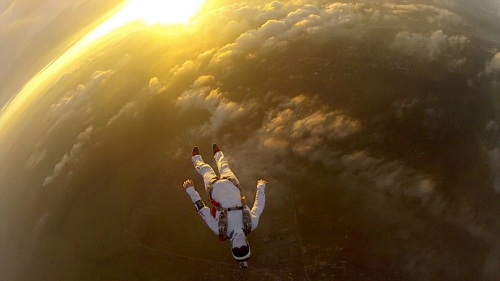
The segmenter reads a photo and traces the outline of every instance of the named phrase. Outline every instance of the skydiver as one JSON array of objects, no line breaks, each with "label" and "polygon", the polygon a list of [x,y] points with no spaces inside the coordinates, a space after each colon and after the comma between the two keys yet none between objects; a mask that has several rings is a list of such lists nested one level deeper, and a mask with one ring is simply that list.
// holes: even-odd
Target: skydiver
[{"label": "skydiver", "polygon": [[219,236],[219,240],[223,241],[230,240],[231,244],[231,252],[235,260],[244,268],[248,267],[248,260],[251,254],[250,246],[246,238],[247,235],[256,228],[265,205],[265,189],[267,182],[261,178],[257,183],[257,189],[254,203],[251,211],[245,203],[245,197],[241,195],[241,188],[238,180],[230,168],[226,159],[223,153],[216,144],[213,144],[213,150],[214,156],[220,176],[217,176],[211,166],[205,163],[199,153],[199,149],[195,146],[192,151],[192,162],[196,170],[203,178],[206,191],[212,204],[212,209],[206,207],[199,194],[194,187],[194,182],[189,179],[184,182],[183,186],[190,197],[197,211],[212,231]]}]

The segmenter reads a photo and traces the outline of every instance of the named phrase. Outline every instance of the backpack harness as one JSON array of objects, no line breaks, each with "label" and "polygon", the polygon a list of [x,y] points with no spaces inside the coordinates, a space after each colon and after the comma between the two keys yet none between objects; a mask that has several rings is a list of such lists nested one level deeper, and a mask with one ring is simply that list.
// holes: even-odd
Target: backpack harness
[{"label": "backpack harness", "polygon": [[228,223],[227,218],[227,212],[235,210],[242,210],[242,218],[244,227],[243,230],[246,236],[250,233],[252,228],[250,211],[245,202],[245,196],[242,196],[241,199],[242,205],[228,208],[222,208],[219,202],[213,200],[211,194],[213,186],[217,181],[225,179],[230,181],[242,192],[238,181],[231,177],[226,177],[218,178],[220,177],[215,177],[211,179],[211,180],[207,189],[210,198],[209,198],[212,205],[211,214],[215,219],[216,211],[219,211],[218,225],[219,231],[218,237],[220,241],[226,241],[228,237],[227,234],[227,227]]}]

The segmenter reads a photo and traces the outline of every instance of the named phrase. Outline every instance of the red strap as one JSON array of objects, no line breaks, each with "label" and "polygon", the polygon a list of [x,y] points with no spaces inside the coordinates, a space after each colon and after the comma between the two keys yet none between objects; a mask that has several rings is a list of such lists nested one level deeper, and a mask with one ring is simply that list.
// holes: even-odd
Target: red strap
[{"label": "red strap", "polygon": [[[211,209],[211,215],[215,218],[216,213],[216,209],[215,206],[220,207],[221,207],[220,203],[214,200],[211,200],[212,205],[213,205]],[[218,235],[219,240],[221,241],[225,241],[228,239],[224,239],[222,235]]]},{"label": "red strap", "polygon": [[211,215],[215,218],[216,213],[216,209],[215,206],[220,207],[220,203],[214,200],[211,200],[212,205],[213,205],[211,209]]}]

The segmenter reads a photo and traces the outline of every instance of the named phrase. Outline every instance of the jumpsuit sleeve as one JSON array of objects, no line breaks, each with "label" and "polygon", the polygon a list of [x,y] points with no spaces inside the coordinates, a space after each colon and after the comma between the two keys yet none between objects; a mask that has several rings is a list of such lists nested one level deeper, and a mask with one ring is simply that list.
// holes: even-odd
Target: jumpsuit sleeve
[{"label": "jumpsuit sleeve", "polygon": [[266,197],[265,199],[265,189],[266,185],[263,181],[257,185],[257,190],[254,203],[252,208],[251,211],[252,231],[258,226],[259,220],[260,217],[264,209]]},{"label": "jumpsuit sleeve", "polygon": [[[198,212],[208,226],[215,234],[219,234],[218,225],[218,221],[211,215],[210,208],[206,206],[202,207]],[[190,187],[186,189],[186,191],[191,198],[191,200],[193,204],[198,201],[202,199],[201,198],[199,194],[194,188],[195,187]]]}]

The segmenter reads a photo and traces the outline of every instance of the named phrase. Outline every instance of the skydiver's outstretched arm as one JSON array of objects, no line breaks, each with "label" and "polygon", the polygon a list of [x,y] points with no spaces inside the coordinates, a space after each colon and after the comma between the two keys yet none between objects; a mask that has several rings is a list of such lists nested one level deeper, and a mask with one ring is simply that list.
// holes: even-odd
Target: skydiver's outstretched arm
[{"label": "skydiver's outstretched arm", "polygon": [[268,181],[266,181],[262,179],[257,182],[257,189],[255,199],[253,206],[251,210],[252,230],[253,231],[258,225],[260,217],[263,211],[264,210],[266,197],[265,196],[265,190],[267,182]]},{"label": "skydiver's outstretched arm", "polygon": [[201,198],[198,192],[194,188],[194,182],[191,180],[186,180],[183,185],[191,199],[197,211],[209,227],[215,234],[219,233],[217,220],[211,215],[210,210],[204,203]]}]

